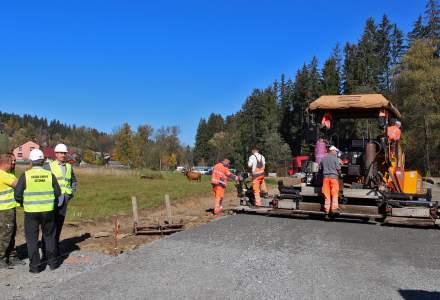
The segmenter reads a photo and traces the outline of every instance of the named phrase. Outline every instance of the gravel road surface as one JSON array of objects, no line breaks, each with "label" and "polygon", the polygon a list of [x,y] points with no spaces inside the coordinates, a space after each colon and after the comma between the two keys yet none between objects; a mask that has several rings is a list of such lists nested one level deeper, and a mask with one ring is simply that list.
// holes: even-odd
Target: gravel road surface
[{"label": "gravel road surface", "polygon": [[100,259],[93,257],[89,267],[84,267],[80,273],[71,275],[71,266],[66,265],[53,272],[46,271],[36,278],[29,274],[22,274],[25,279],[17,290],[17,276],[13,275],[9,285],[0,288],[3,295],[14,296],[15,300],[21,298],[46,299],[440,299],[440,230],[393,227],[345,222],[330,222],[246,215],[233,215],[143,246],[134,251],[115,258]]}]

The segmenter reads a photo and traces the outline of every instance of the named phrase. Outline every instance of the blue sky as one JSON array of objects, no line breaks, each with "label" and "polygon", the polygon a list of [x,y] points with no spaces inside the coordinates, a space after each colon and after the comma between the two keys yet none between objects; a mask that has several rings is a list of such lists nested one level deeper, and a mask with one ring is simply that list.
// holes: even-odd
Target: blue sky
[{"label": "blue sky", "polygon": [[155,127],[174,125],[180,126],[183,143],[192,144],[199,119],[213,112],[225,115],[238,111],[253,88],[264,88],[282,73],[293,77],[297,69],[316,55],[321,63],[330,53],[336,42],[357,41],[366,20],[370,15],[379,21],[384,12],[406,32],[410,30],[413,22],[424,10],[425,0],[380,0],[358,1],[345,0],[287,1],[190,1],[110,1],[89,1],[3,1],[0,5],[0,111],[35,114],[50,119],[55,118],[69,124],[84,125],[110,132],[126,121],[135,127],[147,123]]}]

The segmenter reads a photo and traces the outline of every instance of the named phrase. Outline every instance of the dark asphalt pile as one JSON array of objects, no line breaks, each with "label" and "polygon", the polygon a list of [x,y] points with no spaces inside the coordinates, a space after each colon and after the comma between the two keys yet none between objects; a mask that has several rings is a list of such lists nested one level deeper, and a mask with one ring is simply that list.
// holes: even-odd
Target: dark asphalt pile
[{"label": "dark asphalt pile", "polygon": [[326,222],[315,220],[304,220],[246,215],[234,215],[172,236],[152,243],[115,259],[113,261],[47,287],[40,287],[39,294],[30,296],[23,293],[22,298],[48,299],[440,299],[440,230],[391,227],[375,225],[341,222]]}]

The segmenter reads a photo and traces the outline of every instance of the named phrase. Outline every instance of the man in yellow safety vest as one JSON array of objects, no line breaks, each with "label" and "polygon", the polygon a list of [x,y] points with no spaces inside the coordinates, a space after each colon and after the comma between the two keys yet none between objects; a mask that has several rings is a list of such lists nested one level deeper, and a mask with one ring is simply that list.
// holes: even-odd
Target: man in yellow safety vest
[{"label": "man in yellow safety vest", "polygon": [[40,273],[44,268],[41,262],[38,246],[38,241],[40,226],[44,239],[47,262],[51,270],[59,268],[58,250],[55,237],[56,235],[56,229],[54,209],[58,198],[61,194],[61,190],[56,178],[50,171],[43,169],[44,159],[44,154],[40,149],[35,149],[30,152],[30,159],[32,163],[32,168],[24,173],[19,179],[15,189],[15,200],[24,206],[24,228],[29,260],[29,271],[32,273]]},{"label": "man in yellow safety vest", "polygon": [[68,150],[66,144],[57,144],[54,150],[56,159],[52,161],[47,165],[46,164],[44,168],[51,171],[54,174],[61,189],[61,194],[58,199],[58,205],[55,209],[55,218],[57,231],[56,234],[56,239],[57,245],[59,245],[61,232],[63,227],[64,222],[67,211],[67,207],[69,200],[73,198],[74,193],[76,190],[77,181],[73,171],[72,165],[67,162],[67,158]]},{"label": "man in yellow safety vest", "polygon": [[11,172],[13,162],[10,154],[0,154],[0,268],[7,268],[14,263],[15,258],[11,257],[11,253],[14,247],[16,230],[16,207],[20,205],[14,200],[14,189],[17,183],[17,179]]}]

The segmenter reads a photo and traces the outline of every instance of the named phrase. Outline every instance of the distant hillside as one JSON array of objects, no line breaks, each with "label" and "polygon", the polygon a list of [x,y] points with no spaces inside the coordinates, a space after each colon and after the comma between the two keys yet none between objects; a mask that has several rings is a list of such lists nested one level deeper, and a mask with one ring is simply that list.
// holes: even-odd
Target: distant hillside
[{"label": "distant hillside", "polygon": [[[114,140],[112,135],[95,130],[97,129],[82,126],[77,128],[75,125],[67,125],[58,120],[53,120],[49,121],[45,118],[42,118],[26,114],[22,116],[17,114],[0,112],[0,132],[7,136],[9,141],[9,149],[17,146],[29,140],[33,140],[44,146],[53,146],[58,143],[65,143],[70,146],[102,152],[109,152],[112,148],[114,144]],[[4,135],[0,142],[5,143]]]}]

